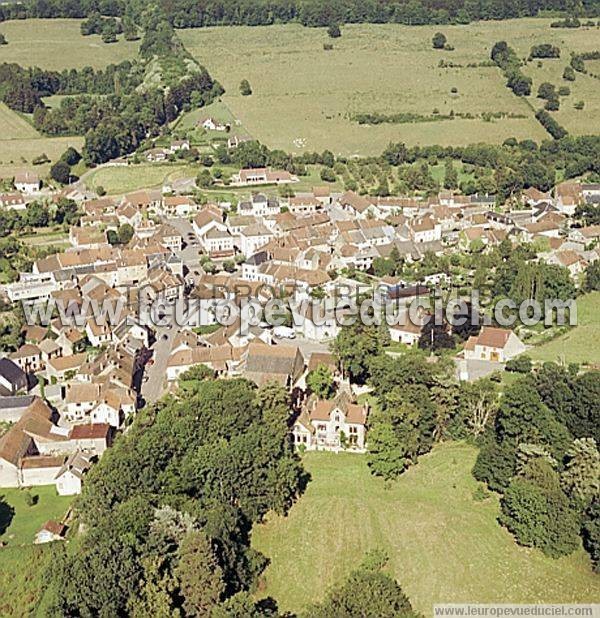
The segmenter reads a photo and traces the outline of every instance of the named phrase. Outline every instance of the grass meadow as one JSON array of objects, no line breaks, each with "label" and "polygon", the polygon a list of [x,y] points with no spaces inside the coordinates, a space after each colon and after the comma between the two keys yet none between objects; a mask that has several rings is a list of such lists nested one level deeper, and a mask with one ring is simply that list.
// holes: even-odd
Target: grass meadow
[{"label": "grass meadow", "polygon": [[[331,149],[343,155],[378,154],[390,140],[400,140],[410,144],[431,144],[458,145],[482,141],[498,143],[509,137],[543,139],[549,136],[535,120],[529,103],[513,95],[505,85],[505,79],[496,67],[468,66],[489,60],[491,47],[497,40],[505,40],[523,56],[527,56],[530,46],[537,43],[550,42],[561,47],[560,76],[571,51],[587,51],[598,47],[599,30],[595,29],[550,29],[548,19],[522,19],[509,21],[476,23],[466,26],[433,26],[413,27],[391,24],[362,24],[343,26],[341,39],[328,39],[325,29],[313,29],[291,24],[262,27],[220,27],[178,31],[187,49],[227,88],[223,100],[249,133],[273,147],[294,151]],[[486,122],[482,118],[406,124],[359,125],[349,119],[353,114],[363,112],[431,114],[435,108],[442,114],[500,112],[522,115],[526,118],[506,118]],[[598,96],[593,102],[593,77],[579,78],[570,98],[586,100],[586,108],[579,113],[567,102],[557,118],[575,133],[593,132],[599,126],[596,111]],[[444,32],[455,51],[432,50],[431,39],[436,30]],[[238,85],[242,79],[248,79],[253,89],[252,96],[241,96]],[[439,68],[440,59],[460,66],[456,68]],[[554,73],[553,60],[542,64]],[[539,81],[543,76],[533,75],[535,92]],[[327,51],[322,48],[325,43],[333,44],[334,50]],[[536,71],[535,61],[524,69]]]},{"label": "grass meadow", "polygon": [[529,350],[527,354],[535,360],[543,361],[588,364],[600,365],[600,348],[598,344],[600,340],[600,292],[593,292],[577,299],[577,310],[578,324],[564,334]]},{"label": "grass meadow", "polygon": [[416,610],[430,616],[435,602],[509,602],[517,603],[594,601],[600,597],[600,579],[592,572],[589,559],[582,549],[573,555],[557,560],[546,557],[540,551],[519,547],[508,532],[497,524],[499,505],[495,495],[478,502],[472,497],[477,485],[470,472],[476,457],[476,448],[460,443],[446,443],[438,446],[387,489],[383,481],[370,475],[364,456],[348,454],[308,453],[303,456],[303,461],[312,478],[305,493],[286,517],[274,516],[253,531],[253,546],[271,559],[259,596],[272,596],[278,601],[280,611],[298,611],[309,603],[320,599],[331,585],[341,580],[359,564],[365,551],[374,548],[386,548],[390,557],[388,568],[410,598]]},{"label": "grass meadow", "polygon": [[3,22],[0,26],[0,32],[6,36],[8,44],[0,48],[0,62],[14,62],[24,66],[37,66],[44,69],[58,70],[87,67],[100,68],[136,57],[140,41],[125,41],[121,35],[116,43],[108,44],[102,43],[100,35],[82,36],[80,32],[81,19],[29,19]]},{"label": "grass meadow", "polygon": [[133,165],[105,167],[90,171],[85,178],[85,185],[91,189],[95,189],[102,186],[109,195],[117,195],[143,188],[154,188],[161,187],[165,181],[196,176],[200,168],[187,165],[173,164],[150,163]]}]

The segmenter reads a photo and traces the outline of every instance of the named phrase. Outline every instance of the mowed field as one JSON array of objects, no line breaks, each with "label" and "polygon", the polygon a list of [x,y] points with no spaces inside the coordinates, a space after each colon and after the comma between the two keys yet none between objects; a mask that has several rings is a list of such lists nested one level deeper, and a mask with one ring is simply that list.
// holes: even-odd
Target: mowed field
[{"label": "mowed field", "polygon": [[526,353],[535,360],[554,362],[561,361],[567,363],[593,364],[600,365],[600,347],[598,343],[600,339],[600,292],[593,292],[577,299],[577,312],[578,322],[576,326],[563,335],[544,344],[533,348]]},{"label": "mowed field", "polygon": [[[232,27],[180,30],[179,35],[188,49],[227,89],[223,99],[249,132],[270,146],[292,151],[329,149],[346,155],[379,153],[390,140],[400,140],[410,144],[434,144],[457,145],[482,141],[498,143],[509,137],[543,139],[549,136],[535,120],[530,106],[505,87],[505,79],[496,67],[466,67],[470,64],[488,61],[491,48],[496,41],[505,40],[525,57],[532,44],[548,42],[561,46],[560,74],[572,51],[585,51],[599,47],[600,32],[596,29],[567,30],[549,28],[549,19],[522,19],[509,21],[476,23],[465,26],[434,26],[410,27],[392,24],[364,24],[343,26],[341,39],[330,39],[324,29],[314,29],[290,24],[265,27]],[[435,108],[442,114],[500,112],[523,115],[527,118],[507,118],[490,121],[458,119],[440,122],[361,126],[349,119],[352,114],[363,112],[432,114]],[[599,129],[591,91],[578,98],[589,99],[583,112],[577,112],[568,104],[562,115],[573,114],[572,131],[591,132]],[[432,50],[431,39],[436,30],[444,32],[455,51]],[[239,86],[241,79],[248,79],[253,89],[252,96],[241,97]],[[461,66],[457,68],[439,68],[441,59]],[[324,51],[323,43],[333,43],[333,51]]]},{"label": "mowed field", "polygon": [[37,66],[44,69],[58,70],[90,66],[98,69],[137,56],[139,41],[127,42],[120,35],[117,43],[109,44],[103,43],[99,35],[82,36],[80,32],[81,19],[29,19],[4,22],[0,26],[0,31],[6,38],[9,44],[0,48],[0,62],[14,62],[24,66]]},{"label": "mowed field", "polygon": [[359,564],[365,551],[381,547],[390,553],[389,571],[399,582],[417,610],[428,616],[432,616],[432,605],[437,602],[460,602],[565,603],[597,601],[600,597],[600,578],[593,574],[589,559],[582,549],[572,556],[556,560],[544,556],[540,551],[519,547],[508,532],[497,524],[499,506],[495,496],[479,503],[472,498],[477,484],[470,472],[476,457],[476,448],[460,443],[440,444],[387,490],[382,480],[370,476],[364,457],[350,454],[308,453],[302,459],[312,478],[305,493],[286,517],[274,516],[267,523],[253,529],[253,546],[271,559],[260,595],[275,597],[281,611],[296,611],[321,598],[329,586],[342,579]]}]

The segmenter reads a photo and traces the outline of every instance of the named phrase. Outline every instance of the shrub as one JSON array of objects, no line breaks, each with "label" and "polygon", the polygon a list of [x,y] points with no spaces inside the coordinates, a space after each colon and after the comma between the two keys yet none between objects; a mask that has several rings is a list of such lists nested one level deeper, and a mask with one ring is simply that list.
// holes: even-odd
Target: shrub
[{"label": "shrub", "polygon": [[577,110],[583,110],[584,108],[584,101],[579,101],[574,104],[574,108]]},{"label": "shrub", "polygon": [[435,33],[432,39],[432,45],[434,49],[444,49],[445,46],[447,42],[447,38],[446,37],[443,33],[439,32]]},{"label": "shrub", "polygon": [[576,77],[574,69],[570,66],[568,66],[564,69],[562,78],[568,81],[575,81]]},{"label": "shrub", "polygon": [[547,43],[545,44],[536,45],[531,47],[530,54],[529,58],[560,58],[560,49],[557,47]]},{"label": "shrub", "polygon": [[569,96],[571,92],[569,87],[565,86],[563,86],[558,89],[558,95],[561,96]]},{"label": "shrub", "polygon": [[522,355],[515,358],[509,360],[506,364],[506,371],[510,372],[523,373],[529,373],[532,368],[532,359],[526,355]]},{"label": "shrub", "polygon": [[329,43],[324,43],[323,45],[323,49],[326,51],[330,51],[333,50],[333,44]]},{"label": "shrub", "polygon": [[252,94],[252,90],[250,85],[247,79],[243,79],[240,83],[240,92],[242,96],[248,96]]},{"label": "shrub", "polygon": [[341,31],[339,25],[335,23],[333,23],[328,27],[327,32],[330,38],[337,38],[341,37]]}]

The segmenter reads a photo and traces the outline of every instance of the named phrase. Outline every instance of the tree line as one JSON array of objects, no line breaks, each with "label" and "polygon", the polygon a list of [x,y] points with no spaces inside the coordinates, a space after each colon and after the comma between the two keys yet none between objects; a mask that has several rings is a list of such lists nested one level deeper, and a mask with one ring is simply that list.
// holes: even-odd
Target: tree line
[{"label": "tree line", "polygon": [[[201,3],[194,0],[165,1],[160,4],[167,10],[171,24],[177,28],[184,28],[227,25],[270,25],[276,23],[298,22],[308,27],[327,27],[333,24],[348,23],[399,23],[409,25],[467,23],[480,20],[499,20],[538,15],[540,11],[567,12],[570,7],[562,0],[543,0],[514,2],[507,0],[409,0],[401,2],[397,0],[208,0]],[[119,17],[129,11],[138,21],[146,6],[138,0],[71,0],[67,2],[60,0],[27,0],[18,4],[5,4],[0,7],[0,20],[31,18],[49,18],[56,17],[85,18],[94,13],[110,17]],[[599,0],[583,0],[578,8],[581,14],[596,15],[600,9]]]}]

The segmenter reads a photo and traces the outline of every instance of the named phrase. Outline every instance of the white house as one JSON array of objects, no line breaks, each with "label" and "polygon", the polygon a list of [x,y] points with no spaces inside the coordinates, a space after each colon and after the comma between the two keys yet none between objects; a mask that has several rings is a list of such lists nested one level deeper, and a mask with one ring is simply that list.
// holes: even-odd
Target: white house
[{"label": "white house", "polygon": [[39,176],[35,173],[30,171],[25,171],[16,173],[14,179],[14,185],[17,191],[28,194],[39,192],[41,184]]},{"label": "white house", "polygon": [[484,360],[503,363],[517,356],[525,351],[526,347],[520,339],[511,330],[484,326],[478,336],[471,336],[467,341],[464,348],[464,358],[468,360]]},{"label": "white house", "polygon": [[241,252],[247,257],[251,256],[260,248],[267,244],[270,239],[273,235],[271,231],[261,224],[256,224],[244,228],[240,233],[239,239]]},{"label": "white house", "polygon": [[352,403],[350,394],[343,390],[334,400],[330,401],[311,398],[293,426],[292,433],[294,443],[296,447],[302,447],[308,450],[325,450],[337,452],[341,450],[345,450],[362,453],[366,451],[366,440],[368,411],[368,406]]}]

